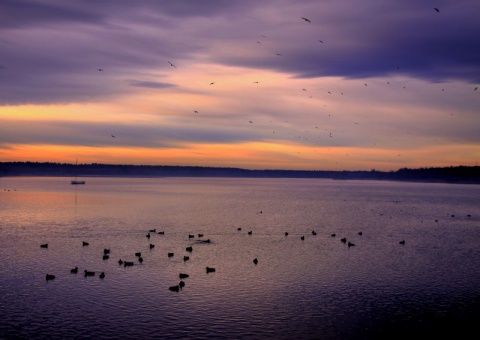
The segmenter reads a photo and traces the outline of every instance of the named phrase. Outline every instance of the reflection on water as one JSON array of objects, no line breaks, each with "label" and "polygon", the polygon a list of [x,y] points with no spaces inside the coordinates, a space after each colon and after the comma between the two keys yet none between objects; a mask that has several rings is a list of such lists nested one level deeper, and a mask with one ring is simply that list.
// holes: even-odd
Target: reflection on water
[{"label": "reflection on water", "polygon": [[[458,335],[471,329],[480,316],[480,187],[470,185],[419,184],[364,181],[343,181],[292,179],[211,179],[177,178],[143,179],[91,178],[85,186],[71,186],[65,178],[0,178],[0,315],[0,337],[100,338],[175,338],[376,339],[428,334]],[[167,289],[180,283],[179,273],[188,273],[183,289],[177,293]],[[119,266],[118,259],[135,262],[133,267]],[[84,277],[83,270],[96,271],[95,277]],[[111,249],[110,258],[103,260],[104,248]],[[349,247],[340,241],[343,237],[356,245]],[[45,281],[46,273],[56,275],[55,280]],[[136,252],[142,252],[143,263],[139,263]],[[76,265],[80,269],[78,274],[69,273]],[[206,266],[217,270],[206,274]],[[40,248],[42,243],[48,243],[48,249]],[[148,230],[157,230],[147,238]],[[105,271],[104,280],[97,276]]]}]

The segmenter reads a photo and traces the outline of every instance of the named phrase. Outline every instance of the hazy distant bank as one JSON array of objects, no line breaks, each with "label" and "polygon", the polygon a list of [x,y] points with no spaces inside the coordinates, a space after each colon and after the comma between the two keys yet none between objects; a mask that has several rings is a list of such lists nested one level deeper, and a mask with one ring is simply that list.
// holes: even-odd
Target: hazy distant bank
[{"label": "hazy distant bank", "polygon": [[413,169],[403,168],[396,171],[387,172],[374,170],[368,171],[339,171],[317,170],[253,170],[237,168],[204,167],[192,166],[162,166],[138,165],[86,164],[53,163],[49,162],[42,163],[34,162],[0,162],[0,177],[11,176],[62,176],[71,177],[76,176],[81,177],[102,176],[125,177],[220,177],[265,178],[319,178],[345,180],[349,179],[415,181],[463,183],[480,183],[480,166],[462,166],[435,168],[425,168]]}]

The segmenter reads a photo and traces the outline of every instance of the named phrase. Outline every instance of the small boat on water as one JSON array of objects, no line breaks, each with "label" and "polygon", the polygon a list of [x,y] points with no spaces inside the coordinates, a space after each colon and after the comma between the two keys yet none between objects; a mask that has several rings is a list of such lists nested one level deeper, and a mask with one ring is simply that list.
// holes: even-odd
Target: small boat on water
[{"label": "small boat on water", "polygon": [[[83,180],[77,180],[77,176],[75,174],[75,179],[73,180],[71,180],[71,185],[84,185],[86,182]],[[76,162],[76,168],[77,166],[77,160]]]},{"label": "small boat on water", "polygon": [[74,185],[80,184],[84,184],[87,182],[80,180],[71,180],[71,184]]}]

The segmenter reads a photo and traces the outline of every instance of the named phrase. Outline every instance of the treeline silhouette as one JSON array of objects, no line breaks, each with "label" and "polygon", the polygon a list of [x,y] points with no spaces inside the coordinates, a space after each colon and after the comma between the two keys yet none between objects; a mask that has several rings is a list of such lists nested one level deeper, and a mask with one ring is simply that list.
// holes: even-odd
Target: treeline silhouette
[{"label": "treeline silhouette", "polygon": [[344,180],[355,179],[415,181],[465,183],[480,183],[480,166],[459,166],[411,169],[405,168],[387,172],[374,170],[366,171],[339,171],[317,170],[253,170],[237,168],[218,167],[182,166],[134,165],[121,165],[93,163],[89,164],[79,164],[42,162],[0,162],[0,176],[76,176],[81,177],[102,176],[125,177],[236,177],[259,178],[322,178]]}]

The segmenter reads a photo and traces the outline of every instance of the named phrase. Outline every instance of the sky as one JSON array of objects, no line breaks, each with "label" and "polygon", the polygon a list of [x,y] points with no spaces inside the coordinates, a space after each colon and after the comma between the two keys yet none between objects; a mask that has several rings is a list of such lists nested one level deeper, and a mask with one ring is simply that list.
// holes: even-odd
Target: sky
[{"label": "sky", "polygon": [[0,0],[0,161],[130,164],[235,167],[251,169],[354,170],[396,170],[402,168],[436,167],[480,164],[480,1],[476,0],[260,0],[180,0],[176,1],[116,0]]}]

